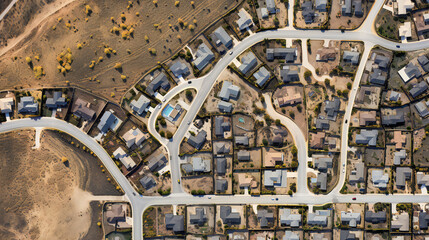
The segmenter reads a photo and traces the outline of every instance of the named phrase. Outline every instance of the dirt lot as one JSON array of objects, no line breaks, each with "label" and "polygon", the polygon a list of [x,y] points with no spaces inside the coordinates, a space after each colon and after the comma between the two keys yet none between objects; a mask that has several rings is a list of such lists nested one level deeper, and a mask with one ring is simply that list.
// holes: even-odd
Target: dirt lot
[{"label": "dirt lot", "polygon": [[[429,152],[428,148],[429,142],[429,138],[423,137],[423,139],[420,146],[417,150],[414,150],[413,156],[414,164],[417,166],[425,167],[429,167],[429,157],[428,159]],[[416,135],[415,134],[414,139],[416,139]],[[424,134],[423,132],[422,136]]]},{"label": "dirt lot", "polygon": [[359,27],[365,19],[367,15],[370,10],[373,3],[372,1],[362,1],[362,9],[363,13],[364,13],[362,17],[356,17],[355,15],[351,16],[341,16],[341,6],[340,4],[341,0],[333,0],[331,1],[330,22],[330,29],[355,29]]},{"label": "dirt lot", "polygon": [[[233,166],[234,170],[237,169],[260,169],[262,166],[262,157],[261,148],[256,148],[254,149],[246,149],[250,154],[250,161],[239,161],[236,153],[235,155],[234,164]],[[236,151],[237,154],[239,151]]]},{"label": "dirt lot", "polygon": [[213,176],[192,176],[190,177],[182,177],[182,183],[185,187],[186,191],[190,193],[194,190],[199,191],[197,190],[202,190],[207,194],[213,194],[214,192],[213,188],[214,186],[213,180]]},{"label": "dirt lot", "polygon": [[[325,75],[330,73],[332,69],[333,69],[337,66],[338,66],[340,59],[339,53],[340,41],[329,41],[328,48],[324,48],[324,43],[326,42],[319,40],[312,40],[311,42],[310,40],[311,47],[311,51],[308,51],[308,57],[309,63],[316,69],[316,73],[318,68],[319,75]],[[335,60],[329,61],[316,61],[317,51],[320,49],[335,49],[337,53],[335,56]]]},{"label": "dirt lot", "polygon": [[[143,214],[144,223],[143,224],[144,237],[167,236],[173,236],[175,232],[166,229],[165,220],[165,215],[169,213],[173,213],[173,208],[170,204],[165,206],[159,206],[149,207]],[[176,210],[176,215],[183,215],[185,211],[185,206],[179,205]]]},{"label": "dirt lot", "polygon": [[[34,131],[20,131],[0,135],[0,145],[9,150],[0,159],[4,167],[1,175],[2,183],[2,193],[8,193],[3,195],[1,211],[1,228],[0,235],[2,239],[54,239],[59,237],[63,239],[76,239],[86,235],[88,239],[102,238],[102,232],[92,227],[99,219],[99,213],[93,214],[90,209],[97,209],[97,205],[90,207],[92,194],[100,195],[118,195],[119,193],[112,184],[107,181],[108,175],[100,171],[100,162],[84,150],[78,148],[74,148],[56,132],[46,131],[42,132],[41,148],[36,150],[31,149],[34,143]],[[61,158],[66,156],[69,161],[62,163]],[[90,226],[94,233],[88,232]]]},{"label": "dirt lot", "polygon": [[[158,61],[167,59],[193,37],[196,33],[235,6],[236,2],[232,0],[210,1],[196,1],[192,6],[188,0],[182,1],[176,7],[173,2],[155,4],[151,1],[143,1],[133,2],[129,7],[127,2],[93,0],[85,2],[90,6],[92,13],[85,13],[85,3],[80,0],[75,1],[69,0],[47,5],[39,12],[44,2],[28,0],[29,1],[19,1],[10,15],[2,24],[2,32],[8,32],[5,38],[17,37],[8,41],[7,47],[3,41],[3,47],[0,51],[2,68],[0,82],[3,89],[11,89],[15,87],[65,86],[67,81],[72,85],[77,85],[118,102],[124,92]],[[71,49],[73,57],[72,69],[65,74],[58,73],[56,56],[67,48]],[[42,67],[46,75],[36,80],[33,72],[24,61],[27,56],[41,59],[34,64]],[[110,58],[104,54],[104,48],[112,48],[117,54],[111,54]],[[114,67],[116,63],[122,63],[122,71],[117,71]],[[122,23],[131,28],[122,31],[118,26]],[[118,28],[117,34],[109,32],[113,27]],[[96,63],[92,70],[89,66],[92,60]],[[22,73],[20,78],[15,77],[16,72]],[[78,43],[83,44],[80,51],[77,46]],[[147,41],[139,41],[145,37],[149,37]],[[103,56],[103,62],[99,61],[99,56]],[[120,79],[122,75],[126,76],[124,80]],[[22,23],[17,27],[16,22]],[[64,7],[68,2],[72,3]],[[19,48],[13,48],[16,44]],[[110,95],[115,92],[115,96]]]}]

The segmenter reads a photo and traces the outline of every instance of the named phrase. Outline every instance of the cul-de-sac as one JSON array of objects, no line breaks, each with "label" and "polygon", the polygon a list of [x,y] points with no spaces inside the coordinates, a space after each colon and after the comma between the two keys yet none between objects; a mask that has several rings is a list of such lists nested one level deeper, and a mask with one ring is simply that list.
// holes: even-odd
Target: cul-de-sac
[{"label": "cul-de-sac", "polygon": [[429,0],[72,0],[1,0],[0,5],[0,205],[0,239],[21,240],[186,240],[429,240],[429,73]]}]

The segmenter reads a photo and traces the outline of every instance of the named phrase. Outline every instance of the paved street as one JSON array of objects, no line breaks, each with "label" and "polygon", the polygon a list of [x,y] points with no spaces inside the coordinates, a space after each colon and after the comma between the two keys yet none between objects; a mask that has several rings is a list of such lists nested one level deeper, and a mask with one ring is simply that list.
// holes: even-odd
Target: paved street
[{"label": "paved street", "polygon": [[[180,179],[179,152],[180,144],[193,121],[219,76],[236,57],[253,45],[265,39],[355,40],[364,42],[365,46],[349,98],[342,127],[341,152],[341,166],[347,163],[346,157],[347,153],[348,133],[351,112],[367,58],[373,46],[379,45],[388,49],[408,51],[429,48],[429,40],[402,44],[389,41],[376,35],[373,30],[373,22],[379,10],[383,5],[383,1],[377,0],[364,23],[356,31],[318,30],[297,30],[292,27],[290,22],[288,27],[284,29],[262,31],[251,35],[234,46],[231,55],[227,54],[220,59],[208,74],[200,78],[191,80],[191,83],[184,81],[169,91],[164,97],[165,101],[151,113],[148,125],[149,132],[166,148],[169,155],[172,181],[172,194],[165,197],[142,197],[135,191],[126,178],[119,170],[108,154],[96,141],[73,125],[58,119],[52,118],[22,119],[10,121],[0,124],[0,132],[6,132],[26,128],[34,128],[39,127],[55,129],[68,133],[83,143],[97,155],[115,179],[125,192],[125,198],[130,201],[133,212],[133,239],[138,240],[142,239],[142,215],[144,210],[151,205],[164,204],[297,204],[322,204],[330,202],[346,202],[373,203],[382,201],[391,203],[408,202],[429,202],[429,195],[385,195],[377,194],[355,195],[343,195],[339,193],[346,179],[345,173],[341,172],[339,182],[333,191],[327,195],[315,195],[308,191],[306,177],[308,150],[304,134],[292,120],[276,112],[271,104],[271,97],[267,94],[263,95],[267,103],[266,112],[274,119],[279,119],[288,129],[292,135],[298,150],[298,176],[297,193],[292,196],[284,195],[276,197],[264,195],[258,197],[238,195],[234,196],[193,196],[186,194],[178,180]],[[155,129],[155,122],[161,111],[171,99],[179,93],[190,88],[196,89],[197,93],[172,140],[163,139]],[[289,22],[294,19],[290,15]],[[351,199],[356,196],[355,202]]]}]

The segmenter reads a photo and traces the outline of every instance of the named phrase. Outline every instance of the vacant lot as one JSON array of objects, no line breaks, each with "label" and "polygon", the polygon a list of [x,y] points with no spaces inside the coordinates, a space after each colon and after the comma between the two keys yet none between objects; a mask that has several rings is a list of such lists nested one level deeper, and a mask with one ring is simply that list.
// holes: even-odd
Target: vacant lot
[{"label": "vacant lot", "polygon": [[[68,0],[55,6],[47,5],[39,15],[39,10],[45,1],[19,1],[17,6],[1,26],[4,33],[9,33],[4,38],[16,38],[8,40],[7,45],[3,42],[0,52],[1,73],[0,82],[2,89],[11,89],[15,87],[64,86],[68,84],[79,86],[118,102],[127,89],[158,62],[168,59],[197,33],[232,8],[237,4],[235,0],[205,1],[193,1],[185,0],[176,6],[174,1],[164,2],[155,4],[151,1],[135,1],[130,4],[126,1],[102,0],[78,1]],[[61,74],[58,69],[57,55],[68,48],[71,50],[71,69]],[[25,57],[31,57],[35,66],[41,66],[46,74],[38,79],[25,61]],[[85,13],[85,4],[91,7],[91,13]],[[116,63],[122,63],[122,69],[115,68]],[[16,79],[16,72],[20,72],[20,77]],[[111,54],[106,54],[106,49],[110,49]],[[73,2],[65,7],[64,3]],[[16,22],[21,22],[17,27]]]},{"label": "vacant lot", "polygon": [[[78,239],[83,236],[87,239],[102,239],[102,234],[98,227],[93,229],[94,233],[87,231],[98,222],[100,213],[92,214],[90,205],[91,193],[101,195],[115,195],[119,194],[115,187],[107,180],[109,176],[101,171],[100,162],[93,156],[81,148],[73,147],[63,135],[53,131],[46,131],[42,132],[41,147],[35,150],[31,149],[34,143],[34,131],[20,131],[0,135],[0,145],[4,152],[0,157],[2,187],[1,211],[0,223],[2,227],[0,231],[1,239]],[[63,163],[61,157],[67,157],[68,161]],[[97,209],[97,205],[92,205],[93,209]]]}]

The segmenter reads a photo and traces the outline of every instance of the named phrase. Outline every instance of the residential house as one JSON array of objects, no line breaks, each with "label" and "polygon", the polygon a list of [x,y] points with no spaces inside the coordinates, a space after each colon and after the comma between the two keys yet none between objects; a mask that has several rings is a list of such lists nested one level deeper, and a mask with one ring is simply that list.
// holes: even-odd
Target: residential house
[{"label": "residential house", "polygon": [[382,189],[386,189],[389,182],[389,174],[384,172],[383,170],[373,170],[372,173],[372,182],[375,188],[376,187]]},{"label": "residential house", "polygon": [[233,41],[232,43],[232,39],[225,30],[222,26],[220,26],[214,31],[213,35],[216,37],[215,42],[217,46],[220,46],[222,44],[227,48],[228,48],[232,47]]},{"label": "residential house", "polygon": [[302,16],[306,24],[310,24],[313,23],[315,16],[316,16],[314,11],[313,9],[313,5],[312,1],[304,1],[301,6],[302,12]]},{"label": "residential house", "polygon": [[308,213],[307,220],[307,224],[311,226],[317,225],[318,226],[322,226],[324,227],[328,225],[328,217],[332,216],[331,215],[331,211],[329,210],[317,210],[313,213]]},{"label": "residential house", "polygon": [[[316,61],[323,62],[334,61],[336,58],[338,52],[337,49],[333,48],[321,48],[316,51]],[[324,1],[326,2],[328,0],[318,0],[320,1]],[[316,7],[317,5],[317,0],[316,1]]]},{"label": "residential house", "polygon": [[396,215],[392,217],[391,225],[391,229],[394,231],[407,232],[410,230],[410,224],[409,215],[407,212],[403,212],[402,214]]},{"label": "residential house", "polygon": [[290,105],[298,104],[302,102],[302,98],[301,93],[297,92],[293,93],[289,93],[289,91],[287,94],[282,96],[283,97],[278,97],[277,100],[279,107],[282,107]]},{"label": "residential house", "polygon": [[139,115],[140,115],[144,112],[147,112],[148,107],[149,107],[151,102],[149,101],[151,100],[146,97],[147,96],[141,95],[137,101],[134,99],[131,101],[130,106],[130,107],[133,111]]},{"label": "residential house", "polygon": [[376,111],[360,111],[359,114],[359,125],[362,126],[367,126],[376,125]]},{"label": "residential house", "polygon": [[292,214],[292,213],[291,209],[283,209],[283,213],[280,216],[280,223],[282,226],[299,227],[301,224],[301,214]]},{"label": "residential house", "polygon": [[214,126],[215,130],[215,134],[217,138],[224,138],[225,134],[225,132],[227,132],[231,130],[231,124],[228,118],[221,116],[215,116],[215,122]]},{"label": "residential house", "polygon": [[196,68],[201,71],[203,69],[212,61],[214,60],[215,56],[213,52],[210,49],[205,43],[202,43],[198,48],[195,54],[195,58],[193,62]]},{"label": "residential house", "polygon": [[146,91],[149,95],[154,96],[156,91],[157,91],[162,88],[163,89],[166,91],[170,88],[170,84],[168,80],[168,77],[162,72],[159,74],[147,85],[146,90]]},{"label": "residential house", "polygon": [[428,89],[428,84],[424,81],[419,82],[419,83],[414,85],[409,92],[412,97],[415,98],[419,96],[423,93]]},{"label": "residential house", "polygon": [[252,26],[253,26],[253,22],[249,14],[243,8],[241,9],[240,9],[238,13],[239,19],[237,20],[236,21],[239,30],[242,31],[246,30]]},{"label": "residential house", "polygon": [[354,65],[358,65],[359,61],[360,54],[359,52],[345,51],[344,51],[343,55],[343,59],[345,62],[349,62]]},{"label": "residential house", "polygon": [[118,147],[113,154],[114,158],[120,160],[121,162],[127,170],[129,170],[135,167],[136,165],[133,159],[129,156],[126,153],[122,147]]},{"label": "residential house", "polygon": [[316,129],[319,130],[329,130],[330,126],[330,124],[328,119],[324,119],[318,118],[316,120]]},{"label": "residential house", "polygon": [[427,173],[421,172],[417,172],[416,175],[416,180],[417,184],[420,188],[424,187],[429,186],[429,175],[425,174]]},{"label": "residential house", "polygon": [[283,152],[271,151],[267,151],[264,157],[264,166],[267,167],[274,167],[277,165],[282,165],[284,161],[284,156]]},{"label": "residential house", "polygon": [[392,140],[390,141],[395,144],[395,148],[398,150],[399,149],[401,149],[405,146],[406,142],[406,136],[404,133],[403,135],[401,131],[394,131],[394,135]]},{"label": "residential house", "polygon": [[389,96],[388,99],[390,101],[396,102],[400,100],[401,95],[400,93],[395,91],[391,91]]},{"label": "residential house", "polygon": [[266,6],[269,13],[274,14],[276,13],[276,5],[274,0],[266,0],[265,3],[266,1]]},{"label": "residential house", "polygon": [[131,228],[132,227],[127,221],[127,205],[123,203],[117,203],[113,204],[107,205],[107,209],[104,213],[105,218],[108,224],[114,226],[119,229]]},{"label": "residential house", "polygon": [[406,181],[411,180],[412,174],[412,169],[408,167],[397,167],[396,170],[396,187],[400,189],[404,189],[406,184]]},{"label": "residential house", "polygon": [[333,158],[329,156],[323,155],[313,155],[313,157],[314,167],[320,171],[325,172],[329,169],[327,168],[332,168],[333,166]]},{"label": "residential house", "polygon": [[365,221],[374,224],[385,223],[387,219],[387,215],[386,211],[380,211],[376,212],[370,211],[366,211],[365,214]]},{"label": "residential house", "polygon": [[227,191],[228,187],[228,181],[225,179],[216,179],[215,182],[215,189],[217,193],[222,193],[226,191]]},{"label": "residential house", "polygon": [[230,143],[220,142],[214,142],[213,145],[214,150],[214,154],[221,155],[227,154],[229,153],[231,148]]},{"label": "residential house", "polygon": [[340,232],[340,240],[357,240],[358,238],[355,233],[350,232],[349,230],[341,229]]},{"label": "residential house", "polygon": [[237,86],[228,81],[224,81],[222,85],[222,87],[219,93],[218,92],[218,97],[225,101],[229,101],[230,98],[237,100],[240,92],[240,88]]},{"label": "residential house", "polygon": [[220,100],[217,105],[220,112],[225,113],[231,113],[233,109],[233,104],[222,100]]},{"label": "residential house", "polygon": [[283,240],[300,240],[300,238],[298,234],[289,230],[286,230],[284,235],[282,239]]},{"label": "residential house", "polygon": [[371,74],[370,74],[369,78],[369,82],[373,84],[384,85],[385,85],[386,79],[387,78],[383,71],[377,68],[376,69],[375,68]]},{"label": "residential house", "polygon": [[60,91],[56,91],[52,94],[54,95],[50,98],[47,98],[46,101],[46,106],[51,109],[54,109],[63,108],[67,106],[67,100],[63,97],[62,96],[62,92]]},{"label": "residential house", "polygon": [[326,12],[327,10],[327,0],[316,0],[315,3],[315,9],[319,11],[320,12]]},{"label": "residential house", "polygon": [[422,75],[420,71],[417,66],[411,62],[398,71],[398,73],[404,82],[406,83],[410,80],[414,78],[418,78]]},{"label": "residential house", "polygon": [[190,218],[189,219],[191,224],[202,226],[206,223],[208,219],[207,220],[207,215],[205,209],[206,208],[196,208],[195,210],[195,214],[190,214]]},{"label": "residential house", "polygon": [[261,209],[257,211],[257,216],[259,223],[259,224],[261,228],[265,228],[269,226],[269,224],[274,222],[274,213],[271,211],[265,209]]},{"label": "residential house", "polygon": [[268,61],[272,61],[275,59],[280,59],[285,60],[286,63],[291,63],[295,61],[297,57],[297,48],[267,48],[266,51],[266,58]]},{"label": "residential house", "polygon": [[8,97],[0,99],[0,107],[1,113],[11,113],[13,111],[14,99],[11,97]]},{"label": "residential house", "polygon": [[406,159],[406,151],[405,149],[401,149],[401,150],[394,153],[394,165],[401,165],[402,161]]},{"label": "residential house", "polygon": [[429,219],[429,214],[426,212],[419,212],[418,221],[419,219],[418,223],[419,221],[419,226],[420,230],[426,230],[428,229]]},{"label": "residential house", "polygon": [[414,105],[420,116],[421,117],[423,118],[429,115],[428,104],[428,103],[429,102],[422,101],[418,102],[418,103]]},{"label": "residential house", "polygon": [[236,136],[234,137],[235,139],[235,143],[236,145],[249,146],[249,138],[246,136]]},{"label": "residential house", "polygon": [[323,172],[321,172],[317,174],[316,185],[320,190],[325,191],[327,190],[327,180],[328,176],[327,173]]},{"label": "residential house", "polygon": [[101,118],[99,123],[97,126],[97,128],[102,132],[100,133],[104,134],[108,132],[108,130],[112,130],[119,121],[119,120],[113,113],[109,111],[105,111],[105,112]]},{"label": "residential house", "polygon": [[245,75],[251,70],[255,67],[256,67],[258,62],[256,57],[253,52],[249,51],[248,53],[244,55],[241,59],[241,64],[242,65],[238,66],[238,70]]},{"label": "residential house", "polygon": [[381,69],[383,71],[387,71],[389,67],[390,59],[387,57],[382,55],[376,54],[375,58],[374,59],[374,63],[378,65],[378,69]]},{"label": "residential house", "polygon": [[325,103],[323,111],[326,115],[326,118],[329,120],[336,121],[336,118],[338,113],[340,109],[341,103],[340,99],[335,97],[334,99],[330,101],[328,100],[325,101]]},{"label": "residential house", "polygon": [[137,128],[133,129],[131,129],[128,131],[123,135],[123,139],[124,139],[128,148],[130,148],[134,145],[139,146],[146,140],[146,135],[141,132],[141,130]]},{"label": "residential house", "polygon": [[356,213],[350,212],[341,211],[341,220],[342,224],[348,225],[349,227],[353,227],[353,228],[357,227],[358,223],[359,225],[361,221],[361,215],[360,213]]},{"label": "residential house", "polygon": [[356,144],[362,144],[370,146],[375,146],[377,145],[378,131],[379,130],[375,130],[361,129],[360,133],[358,134],[356,134],[356,138],[355,140]]},{"label": "residential house", "polygon": [[275,170],[264,170],[264,186],[267,187],[283,187],[281,188],[287,187],[287,170],[283,169],[277,169]]},{"label": "residential house", "polygon": [[144,177],[139,180],[139,181],[145,190],[148,190],[155,186],[156,186],[156,182],[153,177],[149,176],[150,175],[145,175]]},{"label": "residential house", "polygon": [[269,72],[265,67],[261,67],[258,71],[253,74],[253,77],[255,77],[257,85],[260,87],[261,87],[268,81],[270,77],[270,73]]},{"label": "residential house", "polygon": [[408,12],[412,10],[413,7],[414,9],[414,3],[410,0],[397,0],[397,14],[400,15],[406,15],[407,13]]},{"label": "residential house", "polygon": [[94,118],[95,114],[95,111],[91,109],[90,108],[90,103],[87,102],[79,98],[75,101],[72,111],[73,114],[78,117],[86,121],[90,121]]},{"label": "residential house", "polygon": [[389,115],[385,114],[382,114],[382,124],[388,126],[395,126],[400,125],[405,123],[405,119],[404,112],[402,111],[397,110],[392,113],[393,112],[389,112]]},{"label": "residential house", "polygon": [[206,173],[211,171],[211,167],[210,163],[211,163],[210,159],[204,159],[200,157],[193,157],[192,160],[193,168],[193,172],[204,172]]},{"label": "residential house", "polygon": [[236,225],[241,224],[241,218],[240,213],[236,212],[233,212],[231,207],[229,206],[220,206],[220,217],[222,220],[224,225],[225,224],[232,225]]},{"label": "residential house", "polygon": [[238,179],[239,187],[242,188],[257,188],[258,186],[258,182],[256,182],[252,176],[248,175],[245,173],[241,173],[238,175]]},{"label": "residential house", "polygon": [[164,154],[162,153],[153,157],[148,161],[148,165],[147,165],[150,171],[155,172],[153,171],[157,171],[160,169],[165,166],[168,161]]},{"label": "residential house", "polygon": [[364,163],[360,162],[354,164],[355,168],[355,169],[351,171],[349,178],[350,185],[351,184],[363,183],[364,181],[365,171],[365,167]]},{"label": "residential house", "polygon": [[245,150],[239,150],[237,153],[237,157],[239,161],[250,161],[250,152]]},{"label": "residential house", "polygon": [[206,142],[207,132],[205,130],[201,130],[196,136],[190,136],[187,141],[190,145],[198,150],[199,150],[203,147],[205,142]]},{"label": "residential house", "polygon": [[297,82],[301,79],[299,79],[299,75],[297,70],[292,70],[291,71],[290,66],[282,66],[284,67],[280,69],[280,74],[281,80],[285,83],[293,82]]},{"label": "residential house", "polygon": [[182,215],[173,215],[172,213],[168,213],[166,214],[165,215],[165,221],[166,229],[169,230],[173,230],[174,233],[178,233],[183,232],[185,231],[184,226],[184,216]]},{"label": "residential house", "polygon": [[185,77],[190,74],[190,71],[186,64],[185,64],[179,59],[174,62],[174,63],[170,68],[170,69],[175,77],[178,78]]},{"label": "residential house", "polygon": [[219,175],[225,175],[227,168],[227,161],[225,157],[218,157],[220,158],[216,158],[216,173]]},{"label": "residential house", "polygon": [[21,114],[35,114],[37,113],[39,108],[39,104],[36,102],[35,101],[34,97],[30,96],[23,96],[25,97],[21,97],[20,101],[18,104],[18,112]]}]

